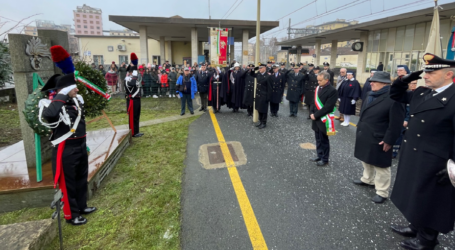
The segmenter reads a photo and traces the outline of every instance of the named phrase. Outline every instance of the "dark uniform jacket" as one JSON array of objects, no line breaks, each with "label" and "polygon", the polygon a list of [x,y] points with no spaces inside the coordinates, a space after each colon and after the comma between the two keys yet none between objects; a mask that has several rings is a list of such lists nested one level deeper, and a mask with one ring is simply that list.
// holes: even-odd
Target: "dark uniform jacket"
[{"label": "dark uniform jacket", "polygon": [[263,74],[252,71],[250,74],[254,77],[258,78],[257,79],[257,85],[255,103],[255,109],[260,113],[267,113],[268,111],[269,102],[271,98],[272,94],[272,87],[270,75],[266,72]]},{"label": "dark uniform jacket", "polygon": [[407,92],[408,85],[398,78],[391,86],[390,97],[397,101],[410,104],[410,117],[405,135],[402,142],[397,174],[391,197],[393,202],[410,223],[418,227],[428,227],[445,234],[454,229],[455,215],[455,189],[450,183],[443,185],[437,183],[438,178],[436,174],[446,167],[448,159],[454,159],[455,152],[455,85],[450,86],[442,92],[425,100],[425,95],[429,95],[432,90],[421,86],[413,92]]},{"label": "dark uniform jacket", "polygon": [[285,82],[283,75],[279,72],[275,73],[277,74],[273,73],[270,75],[272,87],[272,94],[270,102],[273,103],[280,103],[284,92]]},{"label": "dark uniform jacket", "polygon": [[307,106],[310,106],[314,104],[314,92],[317,86],[318,86],[317,75],[312,71],[310,71],[307,75],[305,86],[305,101],[304,101]]},{"label": "dark uniform jacket", "polygon": [[321,117],[322,117],[330,113],[334,110],[338,97],[338,93],[333,86],[329,84],[318,91],[318,96],[323,105],[322,109],[318,110],[313,101],[310,107],[310,114],[314,114],[316,120],[312,120],[312,129],[315,131],[321,131],[325,134],[327,133],[325,123],[321,122]]},{"label": "dark uniform jacket", "polygon": [[194,74],[194,77],[197,83],[197,88],[200,93],[208,93],[209,87],[209,82],[212,75],[205,71],[204,72],[200,71],[196,71],[198,72]]},{"label": "dark uniform jacket", "polygon": [[[125,81],[125,85],[126,98],[129,98],[130,96],[134,95],[139,88],[140,84],[136,84],[138,83],[138,77],[131,77],[133,78],[129,81]],[[139,90],[137,94],[136,94],[134,98],[140,98],[141,96],[141,91]]]},{"label": "dark uniform jacket", "polygon": [[243,100],[243,104],[246,106],[253,106],[254,98],[254,77],[253,77],[250,73],[250,72],[245,75],[245,84]]},{"label": "dark uniform jacket", "polygon": [[[71,128],[76,120],[78,113],[77,107],[73,99],[66,95],[61,94],[57,94],[54,98],[49,106],[43,110],[43,117],[50,123],[57,122],[59,119],[59,113],[62,112],[62,107],[64,107],[71,120],[71,127],[64,123],[65,122],[60,122],[58,126],[54,129],[50,140],[54,140],[59,138],[65,134],[70,131]],[[81,109],[81,118],[75,132],[69,139],[73,139],[85,137],[86,135],[85,112],[82,104],[75,98],[78,103]]]},{"label": "dark uniform jacket", "polygon": [[387,92],[379,96],[368,105],[366,101],[363,104],[360,114],[360,118],[357,127],[355,147],[354,156],[358,159],[366,163],[379,167],[390,167],[392,162],[392,148],[386,152],[383,151],[383,145],[378,144],[382,141],[390,145],[394,145],[401,133],[403,121],[405,116],[405,112],[403,104],[397,102],[391,99],[388,92]]},{"label": "dark uniform jacket", "polygon": [[331,84],[334,84],[334,72],[329,68],[328,70],[327,68],[327,74],[328,72],[330,76],[330,80],[329,80]]},{"label": "dark uniform jacket", "polygon": [[294,71],[289,71],[286,78],[287,78],[287,83],[288,87],[286,97],[287,100],[291,102],[299,102],[301,95],[304,94],[305,90],[305,75],[298,73],[297,77]]}]

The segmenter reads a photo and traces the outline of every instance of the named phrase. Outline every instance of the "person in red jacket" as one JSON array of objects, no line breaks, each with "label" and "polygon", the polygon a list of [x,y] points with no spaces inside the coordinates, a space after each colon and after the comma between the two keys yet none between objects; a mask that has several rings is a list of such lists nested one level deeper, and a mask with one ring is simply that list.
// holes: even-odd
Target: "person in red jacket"
[{"label": "person in red jacket", "polygon": [[161,88],[160,95],[162,96],[166,96],[166,92],[167,92],[169,87],[168,80],[168,76],[166,71],[164,70],[162,70],[161,83]]}]

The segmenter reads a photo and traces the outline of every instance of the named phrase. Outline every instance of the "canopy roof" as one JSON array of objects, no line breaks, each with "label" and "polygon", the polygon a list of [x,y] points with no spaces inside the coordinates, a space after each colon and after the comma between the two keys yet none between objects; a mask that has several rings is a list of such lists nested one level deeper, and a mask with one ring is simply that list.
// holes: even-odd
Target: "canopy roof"
[{"label": "canopy roof", "polygon": [[[196,27],[198,31],[198,41],[208,41],[208,27],[233,28],[234,41],[242,41],[243,34],[243,30],[248,30],[249,34],[248,38],[254,37],[256,32],[256,21],[210,19],[197,19],[183,18],[179,16],[167,17],[155,17],[133,16],[122,16],[110,15],[109,20],[134,31],[139,32],[139,26],[147,26],[147,33],[148,37],[157,40],[159,40],[161,36],[164,36],[166,41],[191,41],[191,28]],[[279,21],[261,21],[261,28],[260,32],[263,33],[279,26]]]}]

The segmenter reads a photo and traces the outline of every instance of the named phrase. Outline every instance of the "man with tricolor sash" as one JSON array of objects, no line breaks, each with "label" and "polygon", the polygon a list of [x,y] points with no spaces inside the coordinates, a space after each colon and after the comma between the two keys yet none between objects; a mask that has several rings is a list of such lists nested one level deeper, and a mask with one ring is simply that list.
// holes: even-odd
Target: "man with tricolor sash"
[{"label": "man with tricolor sash", "polygon": [[334,117],[335,105],[338,98],[338,94],[336,90],[329,81],[331,76],[326,72],[320,72],[317,76],[318,85],[315,90],[314,95],[314,101],[310,107],[310,117],[312,120],[312,128],[315,132],[317,156],[309,160],[317,163],[317,166],[323,166],[328,165],[330,149],[330,145],[328,136],[335,135]]}]

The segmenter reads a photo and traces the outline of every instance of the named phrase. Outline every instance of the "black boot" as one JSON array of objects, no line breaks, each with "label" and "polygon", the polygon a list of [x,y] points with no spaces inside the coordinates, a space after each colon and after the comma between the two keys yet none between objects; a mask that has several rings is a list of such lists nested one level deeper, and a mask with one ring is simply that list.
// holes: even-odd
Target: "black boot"
[{"label": "black boot", "polygon": [[262,125],[262,122],[261,122],[258,124],[254,126],[259,127]]}]

